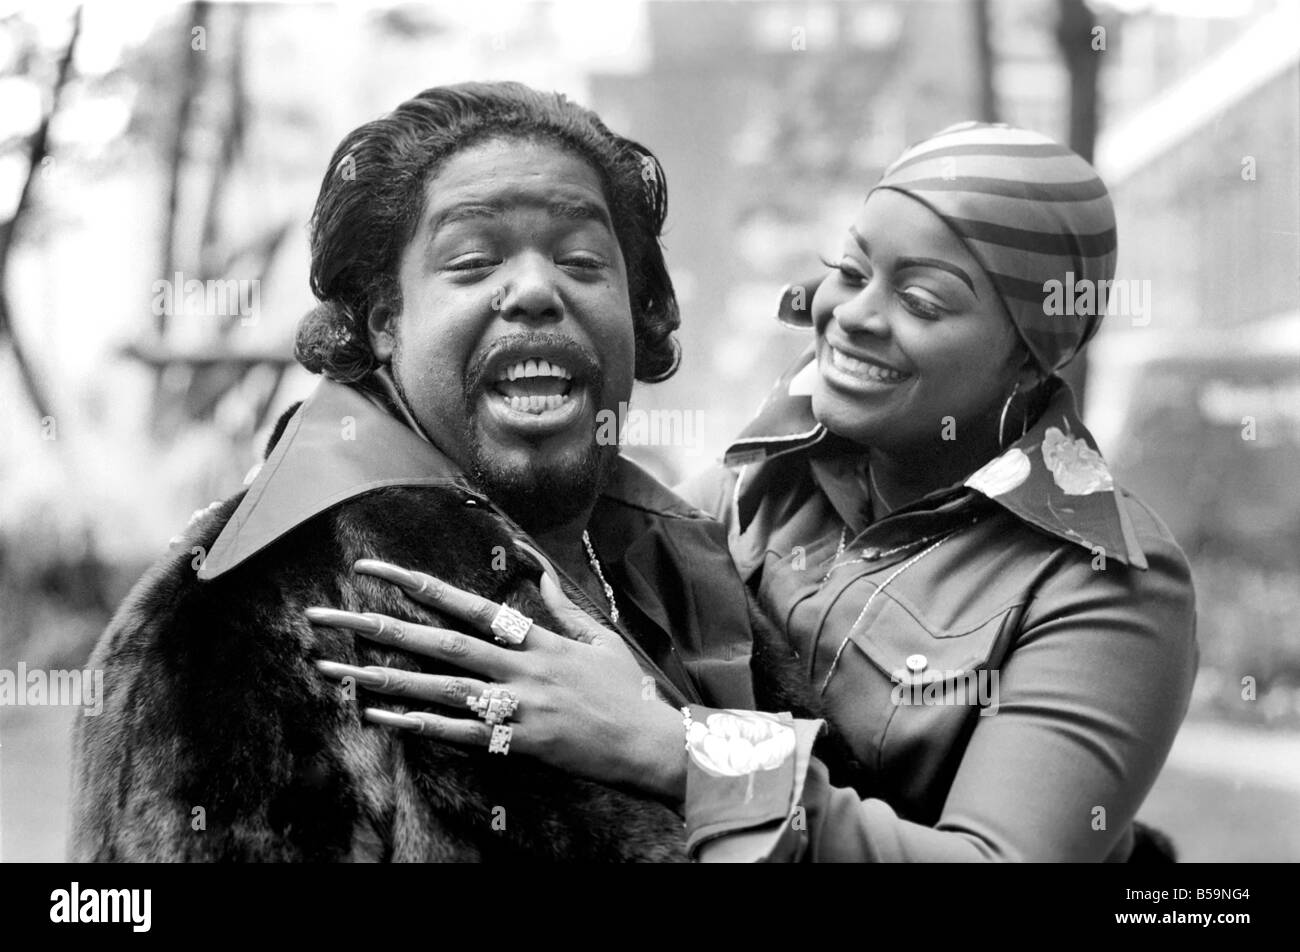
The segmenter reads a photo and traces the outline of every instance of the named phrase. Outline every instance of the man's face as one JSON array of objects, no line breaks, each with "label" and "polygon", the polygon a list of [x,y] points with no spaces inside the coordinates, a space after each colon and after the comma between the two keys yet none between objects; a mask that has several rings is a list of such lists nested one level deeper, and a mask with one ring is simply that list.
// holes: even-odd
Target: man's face
[{"label": "man's face", "polygon": [[584,160],[552,144],[499,137],[451,155],[426,187],[427,207],[400,262],[401,314],[372,318],[371,335],[377,357],[392,362],[394,376],[414,416],[435,443],[519,521],[533,530],[568,520],[593,502],[603,470],[618,448],[596,446],[597,413],[629,399],[634,373],[634,336],[625,264],[597,172]]}]

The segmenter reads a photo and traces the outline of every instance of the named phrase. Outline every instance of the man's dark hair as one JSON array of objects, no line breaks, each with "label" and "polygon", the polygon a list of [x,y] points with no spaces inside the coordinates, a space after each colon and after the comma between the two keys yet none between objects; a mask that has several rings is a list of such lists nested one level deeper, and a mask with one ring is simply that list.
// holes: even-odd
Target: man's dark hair
[{"label": "man's dark hair", "polygon": [[675,373],[680,355],[673,334],[680,324],[678,307],[659,241],[667,210],[667,194],[662,168],[650,150],[609,130],[594,113],[555,93],[543,93],[518,83],[464,83],[428,89],[400,105],[392,113],[354,129],[338,146],[323,179],[311,222],[311,289],[322,303],[303,319],[297,330],[294,355],[305,368],[342,382],[357,381],[376,367],[367,332],[367,318],[377,306],[400,311],[399,262],[425,210],[426,184],[455,152],[490,139],[504,137],[554,144],[589,162],[598,174],[627,269],[631,311],[635,330],[635,376],[646,383],[663,380]]}]

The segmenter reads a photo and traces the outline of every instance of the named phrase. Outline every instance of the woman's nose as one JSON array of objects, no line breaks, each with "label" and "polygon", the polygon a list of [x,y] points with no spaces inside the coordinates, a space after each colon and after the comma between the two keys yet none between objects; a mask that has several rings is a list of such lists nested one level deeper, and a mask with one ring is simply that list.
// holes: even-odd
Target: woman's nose
[{"label": "woman's nose", "polygon": [[507,273],[505,283],[497,289],[494,305],[507,320],[515,320],[550,322],[560,320],[564,313],[564,304],[556,283],[555,267],[549,259],[539,255],[528,255],[521,258]]},{"label": "woman's nose", "polygon": [[887,290],[878,277],[872,279],[867,285],[850,298],[839,303],[832,310],[832,317],[845,335],[872,334],[879,336],[888,336],[890,329],[887,316],[886,299]]}]

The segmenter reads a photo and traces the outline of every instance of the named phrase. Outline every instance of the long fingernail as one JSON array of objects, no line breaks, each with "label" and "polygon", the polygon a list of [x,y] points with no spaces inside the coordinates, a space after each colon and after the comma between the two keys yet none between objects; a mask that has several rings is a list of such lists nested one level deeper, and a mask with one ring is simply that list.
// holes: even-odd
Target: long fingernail
[{"label": "long fingernail", "polygon": [[382,630],[382,623],[374,618],[354,613],[327,608],[309,607],[305,613],[309,620],[315,623],[337,627],[341,627],[364,632],[376,633]]},{"label": "long fingernail", "polygon": [[377,560],[367,559],[361,559],[354,562],[354,571],[375,575],[393,582],[404,587],[411,588],[418,587],[418,582],[410,572],[397,566]]},{"label": "long fingernail", "polygon": [[549,562],[537,549],[527,543],[520,540],[515,540],[516,547],[528,557],[535,565],[539,571],[546,572],[549,567]]},{"label": "long fingernail", "polygon": [[340,663],[320,660],[315,663],[317,668],[326,676],[339,679],[351,677],[364,686],[382,686],[386,680],[382,674],[368,669]]},{"label": "long fingernail", "polygon": [[367,721],[383,726],[417,730],[421,729],[422,723],[419,719],[409,716],[373,708],[366,708],[363,715]]}]

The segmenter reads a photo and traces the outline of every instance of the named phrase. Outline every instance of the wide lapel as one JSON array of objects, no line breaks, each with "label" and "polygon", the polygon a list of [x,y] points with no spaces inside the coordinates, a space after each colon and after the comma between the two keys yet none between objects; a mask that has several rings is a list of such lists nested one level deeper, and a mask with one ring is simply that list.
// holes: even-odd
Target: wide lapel
[{"label": "wide lapel", "polygon": [[296,412],[202,564],[197,577],[209,581],[239,565],[309,519],[346,500],[385,486],[447,486],[478,497],[446,456],[356,388],[322,378],[314,392]]},{"label": "wide lapel", "polygon": [[1048,406],[1028,432],[1005,451],[966,479],[964,485],[986,496],[1038,529],[1139,569],[1148,569],[1147,560],[1139,545],[1126,507],[1115,487],[1111,473],[1094,440],[1078,416],[1072,391],[1060,378],[1053,378]]}]

